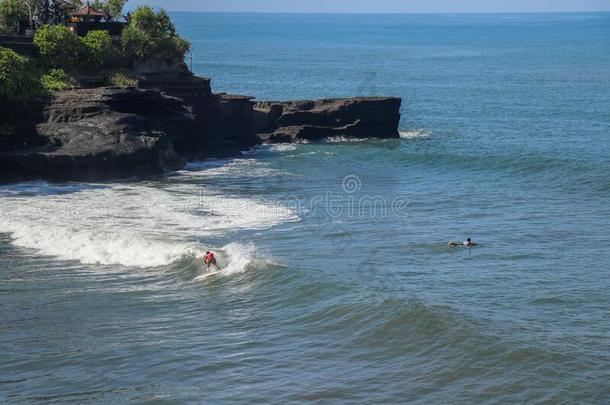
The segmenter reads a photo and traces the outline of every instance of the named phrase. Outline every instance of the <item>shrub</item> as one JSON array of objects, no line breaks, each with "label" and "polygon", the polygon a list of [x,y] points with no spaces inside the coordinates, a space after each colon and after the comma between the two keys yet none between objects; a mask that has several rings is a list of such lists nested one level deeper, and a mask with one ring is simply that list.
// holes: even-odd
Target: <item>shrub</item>
[{"label": "shrub", "polygon": [[20,55],[10,49],[0,47],[0,99],[11,102],[25,102],[33,99],[42,94],[42,90],[38,75],[28,58]]},{"label": "shrub", "polygon": [[124,73],[116,72],[109,76],[108,81],[111,85],[119,87],[138,87],[138,80],[134,78],[126,76]]},{"label": "shrub", "polygon": [[190,43],[186,40],[176,34],[176,29],[168,14],[163,10],[156,14],[151,7],[145,6],[141,6],[132,13],[128,26],[122,32],[121,42],[125,56],[133,62],[140,61],[154,57],[169,59],[179,62],[183,60],[184,56],[190,49]]},{"label": "shrub", "polygon": [[97,31],[89,31],[82,41],[86,49],[88,67],[96,71],[102,68],[102,67],[110,65],[113,59],[115,52],[111,37],[107,31],[95,30]]},{"label": "shrub", "polygon": [[52,69],[46,74],[42,75],[41,79],[41,83],[43,88],[48,91],[58,91],[65,90],[72,87],[71,79],[66,73],[63,69]]},{"label": "shrub", "polygon": [[86,59],[87,50],[80,38],[66,27],[57,25],[50,26],[46,25],[38,29],[34,37],[34,43],[38,48],[41,56],[45,64],[50,67],[61,68],[68,70],[72,70],[82,65]]}]

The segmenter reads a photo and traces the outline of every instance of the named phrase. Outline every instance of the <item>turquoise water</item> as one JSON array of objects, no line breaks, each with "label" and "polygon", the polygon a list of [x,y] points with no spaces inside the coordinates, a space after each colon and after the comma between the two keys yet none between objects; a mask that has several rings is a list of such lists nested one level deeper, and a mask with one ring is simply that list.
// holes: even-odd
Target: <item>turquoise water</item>
[{"label": "turquoise water", "polygon": [[[0,402],[99,403],[282,403],[310,401],[368,403],[607,403],[610,391],[610,179],[610,14],[428,15],[344,15],[174,14],[180,32],[193,42],[192,68],[199,74],[212,76],[215,91],[255,95],[261,99],[313,98],[355,95],[393,95],[403,97],[401,140],[329,140],[325,143],[261,147],[234,159],[191,163],[186,170],[157,178],[95,184],[33,182],[0,186]],[[225,273],[202,279],[201,254],[210,248],[218,252]],[[448,248],[447,242],[470,237],[481,244],[474,249]]]}]

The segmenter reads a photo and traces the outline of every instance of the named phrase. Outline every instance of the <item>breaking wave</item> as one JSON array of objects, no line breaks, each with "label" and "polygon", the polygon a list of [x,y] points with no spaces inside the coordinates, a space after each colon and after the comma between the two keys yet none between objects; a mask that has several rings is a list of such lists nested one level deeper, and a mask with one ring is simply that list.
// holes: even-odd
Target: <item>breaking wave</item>
[{"label": "breaking wave", "polygon": [[406,139],[423,138],[428,137],[432,135],[432,132],[427,130],[420,129],[416,129],[414,130],[400,130],[399,133],[401,139]]}]

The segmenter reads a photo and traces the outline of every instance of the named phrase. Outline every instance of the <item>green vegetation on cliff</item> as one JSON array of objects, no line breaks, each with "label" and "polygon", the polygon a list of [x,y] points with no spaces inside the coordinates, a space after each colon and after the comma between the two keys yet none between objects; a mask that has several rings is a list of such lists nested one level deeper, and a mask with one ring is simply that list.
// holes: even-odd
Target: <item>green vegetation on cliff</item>
[{"label": "green vegetation on cliff", "polygon": [[9,49],[0,47],[0,102],[24,103],[41,96],[49,92],[63,90],[72,87],[72,79],[63,69],[55,68],[45,72],[36,62]]},{"label": "green vegetation on cliff", "polygon": [[0,47],[0,101],[25,102],[42,94],[42,85],[40,81],[40,76],[29,58],[20,55],[10,49]]},{"label": "green vegetation on cliff", "polygon": [[138,61],[155,58],[169,59],[175,61],[182,61],[185,55],[190,49],[190,43],[181,37],[176,33],[176,29],[168,14],[162,9],[156,14],[151,7],[145,6],[141,6],[132,13],[128,26],[123,31],[121,39],[121,43],[125,57],[132,61]]},{"label": "green vegetation on cliff", "polygon": [[114,41],[106,31],[89,31],[85,37],[80,37],[73,33],[66,27],[58,25],[47,25],[40,28],[35,34],[34,41],[40,52],[41,58],[46,66],[70,70],[89,69],[95,71],[104,68],[114,68],[130,66],[136,63],[152,59],[165,59],[180,63],[190,48],[190,44],[176,33],[176,29],[168,14],[163,9],[157,13],[151,8],[147,6],[141,6],[133,12],[126,27],[123,31],[119,43]]},{"label": "green vegetation on cliff", "polygon": [[[174,24],[168,14],[162,9],[157,12],[148,6],[139,6],[128,18],[120,38],[111,36],[107,30],[91,30],[82,38],[63,25],[43,25],[36,30],[33,41],[39,53],[38,58],[29,58],[18,54],[8,49],[0,48],[0,101],[26,102],[49,92],[66,89],[79,82],[73,78],[96,76],[111,85],[128,86],[137,85],[137,81],[130,72],[130,68],[140,63],[157,60],[165,60],[175,64],[183,63],[184,57],[190,49],[190,43],[178,35]],[[0,0],[0,23],[14,31],[28,16],[27,0]],[[110,0],[103,3],[105,11],[113,18],[120,18],[125,0]]]},{"label": "green vegetation on cliff", "polygon": [[40,80],[42,85],[45,90],[50,91],[58,91],[65,90],[72,87],[71,81],[72,81],[71,77],[62,69],[52,69],[47,73],[42,75]]},{"label": "green vegetation on cliff", "polygon": [[34,43],[37,47],[39,51],[42,64],[51,68],[76,69],[87,62],[87,51],[82,39],[73,33],[66,27],[58,25],[47,25],[38,29],[34,37]]}]

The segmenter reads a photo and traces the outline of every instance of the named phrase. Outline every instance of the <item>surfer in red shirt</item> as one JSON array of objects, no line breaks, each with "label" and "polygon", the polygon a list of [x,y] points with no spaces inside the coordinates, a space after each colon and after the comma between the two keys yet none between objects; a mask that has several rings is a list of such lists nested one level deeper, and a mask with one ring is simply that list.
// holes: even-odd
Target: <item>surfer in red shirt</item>
[{"label": "surfer in red shirt", "polygon": [[207,251],[205,256],[204,259],[204,263],[207,265],[208,269],[213,265],[218,269],[218,267],[216,259],[214,253]]}]

